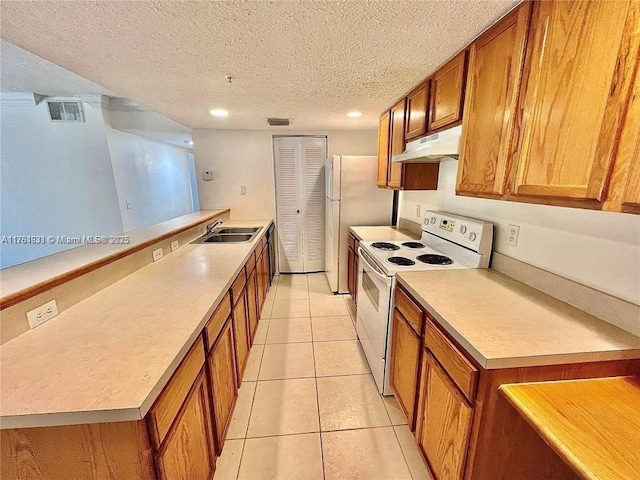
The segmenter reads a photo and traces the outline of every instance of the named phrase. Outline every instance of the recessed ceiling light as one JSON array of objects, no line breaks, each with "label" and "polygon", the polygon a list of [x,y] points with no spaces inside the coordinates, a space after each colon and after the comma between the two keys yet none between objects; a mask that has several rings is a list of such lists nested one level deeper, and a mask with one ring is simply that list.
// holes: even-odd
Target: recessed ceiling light
[{"label": "recessed ceiling light", "polygon": [[210,111],[210,114],[216,117],[222,118],[225,117],[229,116],[229,112],[227,110],[221,109],[214,109]]},{"label": "recessed ceiling light", "polygon": [[354,111],[346,113],[348,114],[346,115],[351,118],[357,118],[363,116],[363,113],[355,111]]}]

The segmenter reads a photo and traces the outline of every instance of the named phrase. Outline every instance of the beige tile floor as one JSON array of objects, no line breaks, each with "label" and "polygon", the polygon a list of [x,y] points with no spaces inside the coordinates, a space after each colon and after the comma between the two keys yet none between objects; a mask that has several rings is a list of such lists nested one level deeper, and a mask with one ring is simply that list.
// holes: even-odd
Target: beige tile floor
[{"label": "beige tile floor", "polygon": [[394,398],[380,396],[359,345],[353,323],[355,308],[349,297],[333,295],[323,274],[283,275],[276,277],[267,299],[246,370],[222,455],[218,460],[214,480],[245,479],[291,480],[334,479],[431,479],[413,440],[405,419]]}]

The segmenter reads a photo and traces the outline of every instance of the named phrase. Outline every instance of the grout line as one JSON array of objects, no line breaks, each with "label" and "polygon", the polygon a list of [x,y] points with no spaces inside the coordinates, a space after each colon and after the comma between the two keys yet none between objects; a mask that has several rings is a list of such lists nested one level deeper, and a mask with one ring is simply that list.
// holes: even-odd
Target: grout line
[{"label": "grout line", "polygon": [[406,456],[405,451],[399,438],[395,426],[392,426],[393,432],[400,449],[402,455],[408,470],[410,474],[411,478],[415,480],[413,472],[410,466]]},{"label": "grout line", "polygon": [[234,440],[242,440],[244,441],[249,440],[270,438],[283,437],[302,435],[319,434],[330,433],[354,431],[390,428],[394,429],[394,426],[390,425],[380,425],[376,426],[359,427],[339,429],[327,430],[322,430],[308,431],[289,433],[278,434],[270,435],[265,435],[250,437],[243,439],[231,439]]},{"label": "grout line", "polygon": [[[321,424],[320,407],[320,403],[318,387],[318,381],[316,363],[315,348],[315,344],[313,336],[313,330],[311,316],[309,322],[311,330],[312,349],[314,368],[314,379],[316,395],[317,416],[318,422],[319,436],[321,455],[322,469],[323,479],[327,478],[326,477],[325,466],[324,451],[321,432],[322,428]],[[311,300],[309,297],[309,310],[311,313]]]}]

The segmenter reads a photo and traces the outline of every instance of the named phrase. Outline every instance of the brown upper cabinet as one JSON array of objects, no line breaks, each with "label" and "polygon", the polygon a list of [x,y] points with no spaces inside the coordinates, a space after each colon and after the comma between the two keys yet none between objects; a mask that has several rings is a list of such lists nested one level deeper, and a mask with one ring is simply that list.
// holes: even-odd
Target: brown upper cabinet
[{"label": "brown upper cabinet", "polygon": [[531,8],[531,3],[524,3],[479,37],[469,48],[469,59],[463,122],[463,130],[459,158],[456,190],[458,194],[472,194],[503,195],[506,189],[514,130],[514,119],[523,67],[527,33]]},{"label": "brown upper cabinet", "polygon": [[516,169],[512,193],[518,196],[595,201],[602,201],[607,193],[621,128],[637,63],[639,38],[638,31],[640,4],[628,1],[610,2],[599,1],[585,2],[552,1],[533,2],[530,31],[524,68],[522,105],[517,117],[521,134],[514,158]]},{"label": "brown upper cabinet", "polygon": [[405,148],[405,130],[407,97],[401,100],[388,112],[382,114],[379,121],[378,144],[378,166],[377,183],[378,187],[402,190],[432,190],[437,188],[439,165],[423,163],[392,163],[392,156],[402,153]]},{"label": "brown upper cabinet", "polygon": [[402,164],[391,162],[393,155],[401,154],[405,148],[405,130],[406,108],[406,98],[404,98],[391,108],[391,127],[390,136],[391,140],[390,149],[390,156],[388,162],[388,178],[387,185],[391,188],[401,188],[402,184]]},{"label": "brown upper cabinet", "polygon": [[390,111],[386,111],[380,116],[378,134],[378,159],[377,182],[377,187],[387,187],[389,155],[390,135]]},{"label": "brown upper cabinet", "polygon": [[466,70],[466,50],[460,53],[437,71],[433,75],[430,80],[429,120],[428,131],[434,131],[459,124],[462,118]]},{"label": "brown upper cabinet", "polygon": [[425,134],[427,130],[427,120],[428,92],[429,82],[425,81],[412,91],[407,97],[407,118],[405,134],[405,140],[409,141]]}]

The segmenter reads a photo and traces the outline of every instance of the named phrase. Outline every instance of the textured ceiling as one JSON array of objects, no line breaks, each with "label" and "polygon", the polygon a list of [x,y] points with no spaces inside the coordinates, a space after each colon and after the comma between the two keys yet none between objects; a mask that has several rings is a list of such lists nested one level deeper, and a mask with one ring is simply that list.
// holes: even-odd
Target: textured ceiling
[{"label": "textured ceiling", "polygon": [[[471,1],[360,1],[210,2],[92,1],[72,2],[0,1],[0,34],[4,39],[192,128],[265,129],[267,116],[292,118],[292,129],[376,128],[380,112],[474,38],[518,2],[513,0]],[[216,119],[207,113],[213,108],[225,108],[231,112],[227,119]],[[353,109],[366,113],[361,119],[349,119],[344,115]],[[226,82],[225,75],[234,77],[232,85]]]}]

